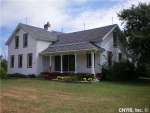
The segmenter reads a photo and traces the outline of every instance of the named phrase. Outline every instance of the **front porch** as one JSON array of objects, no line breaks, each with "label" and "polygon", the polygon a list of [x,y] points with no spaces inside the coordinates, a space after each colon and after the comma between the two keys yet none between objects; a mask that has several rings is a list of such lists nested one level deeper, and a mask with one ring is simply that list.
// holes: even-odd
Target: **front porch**
[{"label": "front porch", "polygon": [[81,75],[90,74],[94,76],[94,78],[100,78],[101,74],[101,68],[98,64],[102,65],[102,52],[94,51],[75,51],[77,52],[72,52],[50,53],[40,55],[41,59],[41,73],[45,75],[48,80],[54,79],[58,77],[56,76],[71,76],[72,74],[80,76]]}]

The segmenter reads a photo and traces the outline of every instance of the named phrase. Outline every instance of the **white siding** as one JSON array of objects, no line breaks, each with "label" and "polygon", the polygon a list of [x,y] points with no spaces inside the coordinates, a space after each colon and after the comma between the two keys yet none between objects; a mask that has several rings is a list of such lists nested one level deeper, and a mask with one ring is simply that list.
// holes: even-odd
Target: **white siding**
[{"label": "white siding", "polygon": [[[115,51],[113,45],[113,32],[118,32],[116,29],[110,33],[101,43],[101,47],[105,49],[107,51],[103,52],[103,58],[102,56],[103,61],[103,65],[105,63],[107,63],[107,59],[108,55],[107,57],[107,52],[110,51],[113,53],[113,57],[112,59],[115,59],[113,60],[118,61],[118,57],[118,53],[122,53],[123,58],[125,59],[126,58],[125,51],[125,47],[119,42],[118,37],[117,35],[117,42],[116,55],[114,55],[115,52],[113,51]],[[115,60],[116,58],[117,60]],[[118,36],[118,33],[117,34]]]},{"label": "white siding", "polygon": [[[37,40],[37,55],[36,53],[37,59],[37,68],[36,73],[37,75],[41,73],[41,56],[38,54],[41,52],[49,46],[52,42],[45,41],[39,40]],[[48,65],[49,61],[49,57],[43,57],[43,63],[42,66],[43,64],[43,71],[47,70],[45,69],[49,67],[49,63]],[[46,62],[46,60],[44,58],[47,58],[47,60],[48,58],[48,62]]]},{"label": "white siding", "polygon": [[101,41],[97,41],[99,42],[94,42],[94,44],[100,47],[101,47]]},{"label": "white siding", "polygon": [[[33,37],[32,38],[30,34],[28,34],[28,47],[24,48],[23,47],[23,34],[24,34],[28,33],[22,29],[20,29],[16,34],[9,44],[8,47],[8,73],[18,73],[27,74],[25,75],[30,74],[37,74],[35,73],[36,71],[36,64],[37,66],[36,57],[36,41]],[[32,67],[33,68],[27,68],[27,55],[28,53],[32,53],[33,54]],[[23,59],[22,68],[18,68],[18,56],[19,54],[23,54]],[[10,56],[13,55],[15,56],[14,67],[15,68],[10,68]],[[19,36],[19,48],[17,49],[15,49],[15,36]]]}]

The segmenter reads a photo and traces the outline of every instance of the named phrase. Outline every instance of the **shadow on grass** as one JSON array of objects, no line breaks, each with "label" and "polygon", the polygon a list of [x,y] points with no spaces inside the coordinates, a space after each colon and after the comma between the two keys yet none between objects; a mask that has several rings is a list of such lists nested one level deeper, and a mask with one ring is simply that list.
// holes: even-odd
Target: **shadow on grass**
[{"label": "shadow on grass", "polygon": [[119,84],[122,85],[120,84],[125,85],[138,86],[150,86],[150,78],[148,78],[140,77],[139,79],[131,81],[126,81],[116,82],[112,82],[115,84]]}]

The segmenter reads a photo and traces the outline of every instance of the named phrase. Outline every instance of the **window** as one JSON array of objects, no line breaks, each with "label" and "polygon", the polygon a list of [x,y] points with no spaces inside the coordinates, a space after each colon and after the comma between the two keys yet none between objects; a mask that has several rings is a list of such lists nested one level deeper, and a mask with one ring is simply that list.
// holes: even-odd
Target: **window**
[{"label": "window", "polygon": [[[62,57],[62,61],[63,71],[74,71],[75,69],[75,55],[63,55]],[[61,71],[61,56],[55,56],[55,71]]]},{"label": "window", "polygon": [[23,46],[24,48],[28,46],[28,34],[24,34],[23,37]]},{"label": "window", "polygon": [[113,32],[113,46],[116,47],[117,47],[117,33],[115,32]]},{"label": "window", "polygon": [[91,53],[87,53],[87,67],[90,68],[91,66]]},{"label": "window", "polygon": [[60,71],[61,69],[61,57],[59,56],[55,56],[55,71]]},{"label": "window", "polygon": [[27,66],[28,68],[32,68],[32,53],[29,53],[27,56]]},{"label": "window", "polygon": [[111,66],[112,64],[112,52],[108,51],[108,66]]},{"label": "window", "polygon": [[63,71],[75,71],[75,55],[63,55],[62,59],[63,59],[62,63],[63,61]]},{"label": "window", "polygon": [[21,54],[19,55],[18,56],[18,68],[22,68],[23,55]]},{"label": "window", "polygon": [[10,60],[10,68],[14,68],[14,55],[11,55]]},{"label": "window", "polygon": [[121,62],[122,62],[122,53],[119,53],[118,61]]},{"label": "window", "polygon": [[19,48],[19,36],[16,36],[15,39],[15,49]]}]

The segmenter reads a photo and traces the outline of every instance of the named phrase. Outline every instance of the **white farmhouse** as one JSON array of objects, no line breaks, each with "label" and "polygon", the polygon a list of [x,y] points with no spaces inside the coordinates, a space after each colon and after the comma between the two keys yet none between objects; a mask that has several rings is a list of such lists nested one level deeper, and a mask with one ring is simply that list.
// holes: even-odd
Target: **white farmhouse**
[{"label": "white farmhouse", "polygon": [[124,45],[121,44],[118,39],[118,34],[120,34],[120,30],[117,24],[102,27],[81,31],[69,33],[63,33],[50,30],[50,25],[48,21],[44,26],[44,29],[31,26],[20,23],[9,38],[6,43],[8,46],[8,73],[21,73],[26,75],[29,74],[39,74],[42,72],[48,72],[49,74],[56,73],[70,73],[70,72],[78,74],[81,73],[90,73],[97,77],[101,75],[101,65],[105,64],[106,65],[111,66],[113,61],[119,62],[123,60],[121,59],[126,59],[125,49]]}]

